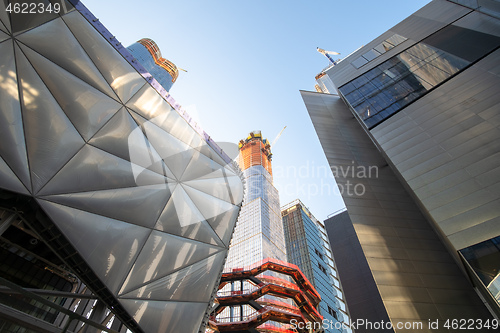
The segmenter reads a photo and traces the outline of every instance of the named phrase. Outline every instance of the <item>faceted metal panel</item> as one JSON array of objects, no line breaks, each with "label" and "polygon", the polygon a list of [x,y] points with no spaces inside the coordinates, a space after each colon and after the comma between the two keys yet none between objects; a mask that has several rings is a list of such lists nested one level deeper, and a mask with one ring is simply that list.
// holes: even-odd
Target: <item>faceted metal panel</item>
[{"label": "faceted metal panel", "polygon": [[10,32],[10,19],[7,11],[6,10],[6,6],[5,1],[0,1],[0,22],[1,22],[0,26],[0,30],[5,30],[3,31],[7,33]]},{"label": "faceted metal panel", "polygon": [[[157,117],[162,120],[172,118],[178,118],[177,114],[169,104],[153,89],[149,85],[145,85],[134,95],[135,96],[126,103],[127,107],[131,109],[147,119],[153,119]],[[159,125],[157,120],[153,120],[153,123]]]},{"label": "faceted metal panel", "polygon": [[[0,42],[2,42],[10,38],[10,36],[4,32],[0,30]],[[1,24],[0,26],[1,28]]]},{"label": "faceted metal panel", "polygon": [[124,299],[120,301],[126,309],[146,332],[197,332],[204,315],[200,315],[206,307],[206,303],[186,302],[170,302],[150,300],[132,300]]},{"label": "faceted metal panel", "polygon": [[[22,11],[14,11],[10,12],[12,31],[14,34],[22,32],[26,30],[34,28],[58,17],[58,14],[51,11],[44,11],[35,15],[27,13],[22,13]],[[43,5],[45,9],[46,7],[51,2],[47,0],[38,0],[34,1],[37,5]],[[13,0],[9,2],[14,6],[16,3],[20,8],[23,3],[27,3],[20,0]]]},{"label": "faceted metal panel", "polygon": [[68,14],[62,17],[65,22],[78,41],[83,47],[85,51],[91,59],[107,82],[111,86],[122,102],[126,103],[145,83],[143,78],[136,71],[131,71],[131,67],[123,57],[117,53],[115,49],[97,32],[81,14],[75,11]]},{"label": "faceted metal panel", "polygon": [[83,139],[68,118],[46,86],[18,47],[16,45],[15,50],[18,73],[20,80],[20,89],[21,103],[27,148],[30,165],[33,191],[38,192],[46,183],[84,144]]},{"label": "faceted metal panel", "polygon": [[[13,14],[15,37],[9,36],[3,24],[10,28],[9,18],[0,1],[0,156],[0,189],[34,197],[43,210],[62,244],[60,256],[67,258],[76,250],[79,259],[77,272],[85,271],[82,283],[98,288],[97,295],[107,299],[114,297],[129,313],[120,310],[125,322],[135,318],[143,333],[170,332],[198,332],[214,294],[241,204],[244,189],[241,177],[226,155],[206,144],[207,135],[199,129],[194,129],[138,72],[104,37],[110,34],[100,25],[98,31],[79,11],[91,16],[79,2],[77,9],[61,16],[40,15],[36,20]],[[178,109],[179,107],[169,94],[166,98]],[[127,294],[120,298],[119,291]]]},{"label": "faceted metal panel", "polygon": [[[214,287],[215,281],[210,277],[210,273],[214,266],[216,267],[222,265],[225,255],[222,251],[208,258],[198,262],[190,266],[165,277],[157,280],[138,289],[121,296],[121,300],[129,298],[136,299],[150,299],[168,301],[183,300],[187,300],[195,302],[209,302],[211,295],[211,291]],[[189,283],[181,283],[188,277],[189,277]],[[170,290],[174,290],[173,294]]]},{"label": "faceted metal panel", "polygon": [[231,238],[232,232],[236,223],[237,218],[241,207],[233,206],[232,208],[223,214],[209,219],[207,221],[219,236],[219,237],[226,246],[230,246],[229,245]]},{"label": "faceted metal panel", "polygon": [[0,44],[0,54],[4,55],[0,66],[0,99],[2,102],[0,105],[0,142],[3,142],[0,146],[0,153],[8,164],[12,166],[15,171],[26,187],[31,188],[28,165],[25,139],[23,133],[23,125],[19,95],[17,78],[15,74],[15,61],[12,41],[8,41]]},{"label": "faceted metal panel", "polygon": [[2,184],[2,187],[8,190],[19,193],[24,194],[30,194],[21,182],[8,166],[3,159],[0,158],[0,184]]},{"label": "faceted metal panel", "polygon": [[[131,135],[135,135],[131,133],[139,127],[127,111],[125,107],[122,107],[88,142],[94,146],[128,161],[131,161],[130,151],[133,151],[137,154],[146,154],[149,152],[139,148],[142,141],[146,142],[147,139],[143,136],[142,131],[138,131],[142,136],[142,140],[135,138],[130,142],[138,146],[131,149],[130,148],[129,139]],[[146,157],[141,155],[139,158],[135,158],[134,161],[144,161]],[[143,167],[149,167],[146,163]],[[161,159],[158,155],[158,160]]]},{"label": "faceted metal panel", "polygon": [[171,184],[165,184],[161,185],[154,185],[95,191],[44,196],[43,199],[86,211],[142,226],[152,228],[156,223],[157,219],[171,195]]},{"label": "faceted metal panel", "polygon": [[78,78],[70,74],[63,69],[31,49],[20,44],[21,49],[40,76],[70,120],[85,140],[88,141],[102,125],[108,121],[121,106],[117,101],[109,97]]},{"label": "faceted metal panel", "polygon": [[118,99],[113,91],[87,54],[80,46],[78,42],[62,19],[58,18],[38,28],[26,32],[16,37],[16,39],[27,45],[54,63],[91,85],[112,97]]},{"label": "faceted metal panel", "polygon": [[55,221],[57,225],[78,251],[112,292],[116,293],[129,269],[135,260],[150,233],[150,229],[141,227],[95,214],[42,200],[37,200],[43,208]]},{"label": "faceted metal panel", "polygon": [[214,254],[224,249],[203,243],[189,240],[188,239],[163,233],[155,230],[151,233],[138,258],[131,270],[120,291],[120,294],[127,293],[142,286],[171,274],[178,270],[191,265]]},{"label": "faceted metal panel", "polygon": [[[42,190],[39,194],[44,195],[103,190],[117,188],[121,188],[136,187],[139,180],[142,186],[150,185],[167,184],[167,179],[161,175],[145,169],[136,179],[133,172],[131,163],[90,145],[85,145],[51,180]],[[108,167],[101,167],[104,165]]]},{"label": "faceted metal panel", "polygon": [[[195,206],[193,211],[199,212],[186,222],[185,218],[181,221],[183,214],[178,212],[182,212],[185,208],[183,204],[182,198],[179,200],[174,197],[169,200],[155,226],[155,229],[165,232],[218,246],[225,246],[220,244],[220,240],[215,232],[201,214]],[[183,191],[180,185],[178,185],[179,189],[175,195],[179,195]],[[185,199],[191,201],[187,193]]]}]

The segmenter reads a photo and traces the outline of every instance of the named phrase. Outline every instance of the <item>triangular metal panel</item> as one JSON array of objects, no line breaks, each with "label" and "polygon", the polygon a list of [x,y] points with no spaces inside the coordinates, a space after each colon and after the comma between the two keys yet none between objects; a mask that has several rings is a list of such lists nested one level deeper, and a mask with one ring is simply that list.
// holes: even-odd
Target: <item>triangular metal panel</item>
[{"label": "triangular metal panel", "polygon": [[150,232],[150,229],[111,219],[43,200],[37,199],[42,208],[62,232],[105,285],[116,295],[117,291],[143,246]]},{"label": "triangular metal panel", "polygon": [[193,155],[196,151],[186,144],[180,141],[154,124],[150,121],[147,121],[133,111],[129,112],[140,125],[148,140],[173,174],[176,179],[181,179],[182,176]]},{"label": "triangular metal panel", "polygon": [[[176,112],[158,93],[158,92],[149,85],[145,85],[127,102],[126,106],[139,114],[148,120],[150,120],[157,125],[172,117],[175,117]],[[156,118],[159,119],[152,120]]]},{"label": "triangular metal panel", "polygon": [[184,191],[181,186],[177,186],[174,192],[175,197],[171,198],[165,207],[159,218],[155,228],[157,230],[203,242],[218,246],[224,247],[218,236],[206,221],[202,214],[197,209]]},{"label": "triangular metal panel", "polygon": [[6,1],[0,1],[0,22],[1,22],[0,26],[0,30],[4,31],[6,33],[10,33],[11,29],[10,22],[10,18],[8,13],[6,10]]},{"label": "triangular metal panel", "polygon": [[0,31],[1,31],[6,34],[10,33],[7,31],[10,29],[7,29],[3,22],[0,19]]},{"label": "triangular metal panel", "polygon": [[[0,30],[0,43],[10,38],[10,36],[6,33]],[[0,26],[1,28],[1,23]]]},{"label": "triangular metal panel", "polygon": [[11,168],[20,180],[22,181],[26,188],[31,189],[31,184],[28,163],[26,147],[18,88],[18,80],[16,72],[15,60],[13,46],[12,42],[0,43],[0,54],[2,54],[2,62],[0,65],[0,142],[0,155]]},{"label": "triangular metal panel", "polygon": [[27,189],[12,171],[2,158],[0,156],[0,188],[18,193],[30,195]]},{"label": "triangular metal panel", "polygon": [[181,302],[175,302],[153,301],[125,299],[119,301],[128,313],[132,315],[136,322],[140,325],[144,332],[153,333],[159,332],[168,333],[198,333],[207,307],[207,303]]},{"label": "triangular metal panel", "polygon": [[160,301],[174,301],[197,302],[209,302],[219,276],[214,272],[222,267],[227,251],[221,251],[215,255],[153,282],[138,289],[121,296],[120,299],[125,299],[129,298],[136,299],[148,299]]},{"label": "triangular metal panel", "polygon": [[215,231],[226,246],[229,246],[231,238],[237,219],[240,210],[240,206],[235,206],[224,213],[212,218],[206,220]]},{"label": "triangular metal panel", "polygon": [[[32,8],[27,7],[28,13],[22,11],[25,4],[29,4],[31,3],[23,0],[11,0],[10,2],[12,5],[12,11],[10,14],[12,31],[14,34],[18,34],[30,29],[37,27],[51,20],[58,17],[58,14],[52,11],[46,10],[49,4],[52,6],[51,2],[47,0],[39,0],[34,3],[40,4],[39,3],[43,4],[44,10],[35,14],[28,12]],[[19,6],[20,9],[16,14],[15,5]]]},{"label": "triangular metal panel", "polygon": [[67,117],[43,82],[17,46],[15,46],[16,60],[18,71],[18,80],[20,80],[23,121],[29,161],[31,170],[31,177],[34,194],[74,155],[84,145],[84,141]]},{"label": "triangular metal panel", "polygon": [[123,106],[119,103],[65,70],[24,45],[20,44],[21,48],[37,72],[58,102],[63,110],[82,136],[87,141]]},{"label": "triangular metal panel", "polygon": [[50,181],[38,194],[42,196],[47,195],[103,190],[141,186],[166,184],[169,181],[163,176],[148,170],[144,170],[141,174],[136,176],[133,171],[133,166],[130,162],[89,145],[87,145],[77,153]]},{"label": "triangular metal panel", "polygon": [[61,16],[62,16],[72,11],[76,10],[71,2],[67,0],[61,0],[63,1],[58,0],[57,3],[58,1],[61,5],[60,10],[58,14]]},{"label": "triangular metal panel", "polygon": [[234,205],[226,201],[222,200],[210,195],[183,184],[183,188],[199,210],[203,215],[205,219],[209,219],[220,215],[224,213],[233,209]]},{"label": "triangular metal panel", "polygon": [[197,179],[220,169],[223,169],[223,166],[222,166],[206,156],[198,151],[194,149],[192,149],[193,156],[185,170],[182,175],[181,181],[187,181]]},{"label": "triangular metal panel", "polygon": [[106,80],[120,98],[124,104],[143,86],[147,84],[144,79],[103,37],[91,24],[78,12],[74,11],[62,17],[79,42],[83,47]]},{"label": "triangular metal panel", "polygon": [[188,181],[183,181],[183,184],[203,192],[220,199],[236,205],[240,204],[243,198],[243,184],[240,178],[236,176],[226,177],[203,179],[196,179]]},{"label": "triangular metal panel", "polygon": [[206,258],[222,250],[221,248],[183,238],[154,230],[153,230],[125,281],[121,290],[120,295],[139,288],[153,280],[163,277]]},{"label": "triangular metal panel", "polygon": [[219,164],[224,166],[228,164],[217,152],[206,143],[205,143],[200,146],[196,146],[195,149],[203,154],[209,158],[213,160]]},{"label": "triangular metal panel", "polygon": [[[134,161],[138,166],[166,176],[173,179],[173,175],[164,164],[161,158],[144,136],[141,130],[124,107],[112,117],[104,127],[97,132],[89,142],[91,144],[112,154],[129,161]],[[139,174],[142,170],[135,169]]]},{"label": "triangular metal panel", "polygon": [[58,18],[39,27],[15,37],[20,41],[36,51],[48,59],[107,95],[112,98],[117,99],[117,97],[109,85],[88,56],[61,18]]},{"label": "triangular metal panel", "polygon": [[158,218],[169,198],[170,198],[172,185],[162,184],[164,185],[156,185],[97,191],[47,196],[41,197],[46,200],[104,216],[149,228],[153,228],[156,223]]},{"label": "triangular metal panel", "polygon": [[187,194],[182,186],[177,186],[172,195],[171,200],[175,207],[176,219],[179,221],[180,227],[184,227],[192,225],[199,223],[205,219]]}]

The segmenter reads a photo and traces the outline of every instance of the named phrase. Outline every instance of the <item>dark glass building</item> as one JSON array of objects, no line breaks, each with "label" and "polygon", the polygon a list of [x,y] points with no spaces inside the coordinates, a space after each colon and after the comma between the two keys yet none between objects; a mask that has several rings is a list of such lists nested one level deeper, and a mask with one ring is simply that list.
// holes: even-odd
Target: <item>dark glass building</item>
[{"label": "dark glass building", "polygon": [[352,332],[349,328],[350,320],[347,308],[344,299],[343,293],[335,263],[330,249],[330,245],[324,225],[314,217],[300,200],[296,200],[280,208],[281,209],[286,245],[288,262],[297,265],[301,270],[313,284],[321,297],[319,308],[325,320],[325,332],[331,333],[338,332]]}]

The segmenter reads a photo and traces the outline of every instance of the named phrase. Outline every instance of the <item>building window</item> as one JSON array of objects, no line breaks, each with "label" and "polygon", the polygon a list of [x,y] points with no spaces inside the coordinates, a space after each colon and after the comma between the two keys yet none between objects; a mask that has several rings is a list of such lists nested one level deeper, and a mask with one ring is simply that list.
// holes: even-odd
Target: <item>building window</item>
[{"label": "building window", "polygon": [[327,270],[322,265],[318,263],[318,266],[323,273],[326,274],[327,274]]},{"label": "building window", "polygon": [[336,311],[334,311],[329,305],[328,307],[328,313],[336,319],[338,320],[338,317]]},{"label": "building window", "polygon": [[322,259],[323,259],[323,256],[321,252],[316,249],[315,250],[316,255]]},{"label": "building window", "polygon": [[473,270],[479,279],[489,291],[495,299],[500,304],[500,236],[496,237],[480,243],[461,250],[460,251],[464,258]]},{"label": "building window", "polygon": [[[500,45],[499,37],[468,29],[450,25],[381,64],[339,88],[341,94],[370,129],[397,112],[432,89],[493,50]],[[476,47],[477,41],[481,41],[481,47]]]},{"label": "building window", "polygon": [[381,43],[358,58],[351,63],[355,68],[359,68],[369,62],[377,58],[377,57],[391,49],[408,39],[397,34],[394,34],[393,36],[385,40]]}]

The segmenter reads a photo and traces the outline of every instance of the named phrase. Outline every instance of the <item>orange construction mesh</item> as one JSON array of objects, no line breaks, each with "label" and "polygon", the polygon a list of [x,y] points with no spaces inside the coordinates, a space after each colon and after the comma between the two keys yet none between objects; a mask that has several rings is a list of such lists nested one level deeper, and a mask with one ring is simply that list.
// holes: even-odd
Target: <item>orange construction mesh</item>
[{"label": "orange construction mesh", "polygon": [[244,144],[240,149],[239,161],[239,165],[242,170],[245,170],[252,166],[261,165],[272,175],[272,171],[271,162],[270,158],[268,157],[270,153],[269,150],[259,138],[254,138]]}]

